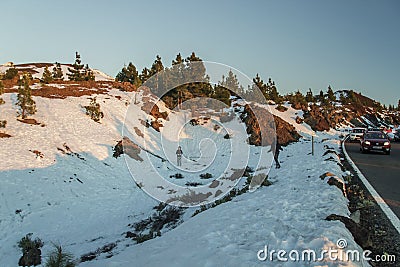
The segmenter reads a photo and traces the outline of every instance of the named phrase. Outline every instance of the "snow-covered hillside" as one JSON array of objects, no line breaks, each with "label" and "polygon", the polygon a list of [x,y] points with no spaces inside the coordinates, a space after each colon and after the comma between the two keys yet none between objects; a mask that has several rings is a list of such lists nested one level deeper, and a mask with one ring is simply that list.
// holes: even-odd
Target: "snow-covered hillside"
[{"label": "snow-covered hillside", "polygon": [[[345,227],[340,222],[329,222],[324,219],[332,213],[348,216],[347,201],[340,189],[330,186],[318,177],[325,172],[332,172],[339,178],[345,175],[334,160],[327,160],[326,146],[338,152],[339,141],[334,132],[326,133],[315,133],[307,126],[294,123],[294,117],[303,115],[292,109],[274,113],[295,126],[305,138],[285,148],[280,157],[282,169],[271,169],[268,178],[273,184],[239,196],[230,201],[191,217],[197,208],[185,209],[181,224],[176,229],[162,228],[161,237],[139,244],[125,237],[130,225],[150,217],[159,202],[142,191],[150,187],[139,188],[144,184],[162,192],[160,198],[172,189],[190,183],[209,184],[214,179],[222,175],[229,177],[238,169],[248,167],[256,171],[268,173],[272,160],[271,152],[260,167],[252,158],[268,148],[249,146],[243,138],[244,125],[237,118],[223,124],[216,118],[202,118],[194,123],[188,123],[184,112],[170,112],[168,119],[158,119],[162,125],[160,132],[143,126],[149,118],[143,107],[151,98],[143,92],[125,92],[105,87],[106,93],[95,95],[105,116],[98,124],[85,114],[84,106],[89,104],[89,95],[60,99],[34,97],[38,112],[34,115],[37,125],[29,124],[16,120],[16,93],[7,93],[2,96],[6,103],[0,107],[0,118],[8,121],[4,130],[11,138],[0,138],[0,241],[0,266],[16,266],[21,253],[16,243],[29,232],[45,241],[43,249],[44,256],[52,247],[51,242],[59,243],[77,258],[106,245],[115,244],[110,252],[98,254],[93,261],[82,262],[79,266],[238,266],[263,266],[267,263],[257,260],[257,251],[268,245],[273,249],[313,249],[318,250],[334,246],[340,237],[348,240],[348,248],[360,250]],[[122,134],[138,145],[142,161],[129,157],[113,158],[113,148],[122,138]],[[176,166],[176,146],[181,144],[184,155],[181,169]],[[165,184],[146,184],[155,174],[165,178]],[[316,134],[316,156],[309,155],[311,147],[309,137]],[[210,173],[213,179],[203,180],[198,173]],[[172,177],[178,172],[183,173],[182,180]],[[330,266],[340,266],[338,262],[323,262]],[[229,162],[236,150],[242,153]],[[238,185],[243,185],[245,178],[241,178]],[[348,266],[363,266],[361,262]],[[168,111],[161,104],[160,111]],[[300,266],[295,263],[287,266]]]}]

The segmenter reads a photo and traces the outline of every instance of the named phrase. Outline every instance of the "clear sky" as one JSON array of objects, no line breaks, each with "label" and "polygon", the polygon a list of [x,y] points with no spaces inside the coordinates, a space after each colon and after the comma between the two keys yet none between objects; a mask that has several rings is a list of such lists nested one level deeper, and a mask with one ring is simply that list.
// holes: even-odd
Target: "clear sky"
[{"label": "clear sky", "polygon": [[127,63],[131,61],[140,69],[151,66],[157,54],[161,56],[165,66],[171,66],[171,61],[179,52],[186,57],[193,51],[204,60],[227,64],[253,78],[257,72],[265,81],[270,77],[275,80],[281,94],[300,89],[303,93],[310,88],[317,94],[322,88],[325,92],[329,83],[334,90],[346,88],[353,89],[386,104],[396,104],[400,97],[400,1],[339,0],[331,1],[227,1],[223,0],[181,1],[107,1],[103,0],[91,1],[59,1],[49,0],[35,1],[5,0],[0,6],[2,28],[0,38],[0,62],[12,61],[16,63],[35,62],[74,62],[74,51],[79,51],[84,62],[113,76]]}]

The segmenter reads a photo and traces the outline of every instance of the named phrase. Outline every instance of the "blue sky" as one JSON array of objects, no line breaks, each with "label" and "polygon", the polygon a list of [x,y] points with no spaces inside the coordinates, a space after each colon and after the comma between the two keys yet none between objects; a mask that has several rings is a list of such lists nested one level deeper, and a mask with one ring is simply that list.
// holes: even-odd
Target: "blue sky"
[{"label": "blue sky", "polygon": [[74,62],[74,51],[79,51],[84,62],[113,76],[127,63],[131,61],[140,69],[151,66],[157,54],[161,55],[164,65],[168,66],[179,51],[185,58],[193,51],[204,60],[227,64],[253,78],[258,72],[265,81],[270,77],[275,80],[282,94],[300,89],[303,93],[310,88],[316,93],[327,88],[330,83],[334,90],[351,88],[386,104],[396,104],[400,97],[399,83],[400,69],[400,1],[231,1],[100,1],[28,1],[8,0],[1,3],[2,33],[0,39],[0,62],[12,61],[16,63],[33,62]]}]

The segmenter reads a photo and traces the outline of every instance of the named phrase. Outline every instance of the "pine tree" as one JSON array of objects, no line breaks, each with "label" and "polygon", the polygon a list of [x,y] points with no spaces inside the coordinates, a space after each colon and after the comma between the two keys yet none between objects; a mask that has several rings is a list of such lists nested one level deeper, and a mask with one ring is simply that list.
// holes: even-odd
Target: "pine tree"
[{"label": "pine tree", "polygon": [[157,55],[155,60],[151,67],[150,72],[150,74],[151,76],[156,74],[164,70],[164,67],[160,56],[158,55]]},{"label": "pine tree", "polygon": [[206,69],[203,63],[201,58],[196,56],[195,52],[192,52],[190,56],[185,59],[187,70],[186,74],[188,79],[192,81],[204,82],[208,82],[206,73]]},{"label": "pine tree", "polygon": [[43,79],[41,79],[43,83],[47,84],[53,81],[53,79],[52,75],[47,66],[46,66],[43,73],[42,78]]},{"label": "pine tree", "polygon": [[230,70],[225,80],[223,81],[222,82],[222,86],[226,87],[228,89],[233,93],[237,95],[242,95],[243,93],[243,88],[240,84],[238,80],[236,75]]},{"label": "pine tree", "polygon": [[298,90],[297,90],[294,96],[294,100],[295,102],[300,104],[303,105],[307,105],[307,102],[303,94]]},{"label": "pine tree", "polygon": [[0,105],[4,104],[5,102],[2,98],[1,96],[4,92],[4,85],[0,79]]},{"label": "pine tree", "polygon": [[57,64],[53,67],[52,72],[52,76],[53,80],[63,80],[63,73],[61,68],[61,64],[57,62],[54,64]]},{"label": "pine tree", "polygon": [[179,64],[183,64],[184,62],[184,61],[180,53],[178,53],[178,54],[175,59],[176,60],[172,60],[172,66],[179,65]]},{"label": "pine tree", "polygon": [[130,62],[127,67],[124,66],[120,72],[116,75],[116,80],[120,82],[128,82],[136,86],[137,87],[139,87],[141,83],[141,81],[139,77],[138,72],[136,68],[132,62]]},{"label": "pine tree", "polygon": [[151,76],[150,71],[146,66],[142,71],[140,75],[139,74],[139,78],[142,84],[146,82]]},{"label": "pine tree", "polygon": [[25,75],[24,75],[22,79],[19,81],[19,85],[17,99],[17,104],[20,108],[19,115],[21,115],[22,119],[25,119],[28,115],[32,115],[36,113],[36,106],[35,102],[32,98],[31,93],[31,89],[29,85],[30,81],[30,80],[29,76]]},{"label": "pine tree", "polygon": [[[213,93],[212,98],[213,98],[224,103],[229,106],[230,106],[231,102],[230,97],[231,96],[229,90],[220,84],[216,85],[215,85],[213,89]],[[224,77],[223,78],[224,80]]]},{"label": "pine tree", "polygon": [[185,62],[180,53],[179,53],[173,61],[172,59],[172,66],[169,68],[165,68],[163,80],[165,87],[171,89],[164,95],[162,99],[166,102],[167,106],[172,109],[179,105],[183,103],[186,99],[191,97],[191,95],[188,91],[188,89],[185,78],[187,74],[186,75],[187,70]]},{"label": "pine tree", "polygon": [[340,100],[341,104],[344,104],[342,105],[347,104],[347,99],[344,95],[343,92],[340,92]]},{"label": "pine tree", "polygon": [[315,102],[315,99],[312,91],[310,87],[309,90],[306,94],[305,99],[307,102]]},{"label": "pine tree", "polygon": [[400,111],[400,98],[398,101],[398,105],[397,110]]},{"label": "pine tree", "polygon": [[270,77],[269,80],[266,86],[267,90],[267,94],[269,95],[269,99],[270,99],[276,103],[277,104],[281,104],[282,102],[282,97],[279,93],[276,86],[275,87],[275,83]]},{"label": "pine tree", "polygon": [[257,73],[255,78],[253,78],[253,85],[247,89],[245,96],[247,99],[258,102],[262,103],[266,102],[263,100],[265,99],[269,100],[270,98],[267,86],[264,82],[260,77],[258,73]]},{"label": "pine tree", "polygon": [[324,102],[325,98],[325,96],[322,90],[321,90],[319,94],[318,99],[320,102]]},{"label": "pine tree", "polygon": [[327,92],[328,100],[332,101],[336,101],[336,98],[332,89],[330,85],[329,84]]},{"label": "pine tree", "polygon": [[76,54],[75,62],[72,66],[74,67],[72,68],[68,68],[69,73],[67,73],[69,80],[74,81],[83,81],[85,80],[84,69],[84,64],[82,64],[81,60],[80,55],[77,51]]},{"label": "pine tree", "polygon": [[[172,60],[172,66],[168,74],[167,84],[171,84],[171,86],[175,87],[176,85],[180,85],[184,83],[185,83],[186,69],[185,62],[180,53],[176,56],[175,60]],[[181,86],[179,86],[179,89],[181,89]]]},{"label": "pine tree", "polygon": [[87,81],[94,81],[95,79],[95,77],[93,71],[90,69],[88,64],[86,64],[84,71],[84,80]]}]

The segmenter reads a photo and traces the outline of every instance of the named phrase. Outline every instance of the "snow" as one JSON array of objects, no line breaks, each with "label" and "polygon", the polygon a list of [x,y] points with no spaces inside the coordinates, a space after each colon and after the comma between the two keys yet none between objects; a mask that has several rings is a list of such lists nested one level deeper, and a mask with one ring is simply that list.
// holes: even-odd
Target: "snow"
[{"label": "snow", "polygon": [[[0,193],[0,209],[1,213],[0,228],[0,238],[5,246],[1,246],[0,255],[2,266],[14,266],[19,257],[19,250],[14,244],[30,231],[47,243],[44,248],[44,255],[51,247],[50,241],[62,243],[72,254],[79,255],[94,250],[98,247],[104,245],[107,239],[117,240],[126,229],[127,224],[148,216],[157,202],[136,187],[123,160],[111,158],[112,148],[121,137],[120,133],[126,110],[124,102],[105,95],[99,95],[98,100],[102,105],[102,110],[106,114],[102,124],[96,123],[86,116],[81,106],[89,103],[88,97],[60,99],[51,99],[35,97],[38,113],[33,117],[46,126],[24,124],[17,121],[15,107],[11,105],[15,100],[15,94],[6,94],[2,96],[6,102],[1,108],[1,118],[8,120],[6,131],[13,137],[0,139],[2,150],[0,164],[0,178],[1,182]],[[63,154],[58,148],[65,150],[64,144],[80,156]],[[130,100],[128,96],[115,90],[111,94],[120,95],[123,100]],[[37,150],[44,154],[42,159],[29,151]],[[16,215],[18,209],[23,210]]]},{"label": "snow", "polygon": [[[310,140],[304,139],[285,148],[280,155],[281,169],[271,169],[269,176],[272,185],[241,195],[226,203],[202,212],[191,218],[195,208],[186,209],[181,226],[169,231],[163,229],[161,237],[136,245],[134,241],[124,238],[128,225],[146,218],[153,213],[152,208],[159,203],[136,186],[130,172],[137,174],[134,179],[144,183],[154,175],[165,177],[165,188],[183,187],[186,182],[200,181],[198,173],[189,171],[195,169],[210,173],[215,177],[232,174],[234,168],[245,167],[246,159],[250,157],[248,165],[256,170],[255,174],[268,172],[273,158],[268,147],[263,148],[246,145],[244,127],[237,119],[222,124],[215,116],[201,125],[188,124],[183,112],[171,112],[160,132],[145,127],[139,122],[149,118],[142,108],[143,92],[126,93],[112,88],[107,94],[96,96],[105,117],[98,124],[86,116],[83,106],[89,103],[88,96],[57,99],[34,97],[38,112],[32,117],[45,126],[24,124],[16,120],[16,93],[3,94],[5,104],[0,107],[0,118],[8,121],[5,130],[12,138],[0,138],[1,153],[0,158],[0,241],[0,257],[2,266],[15,266],[21,254],[15,243],[28,233],[34,233],[33,237],[39,237],[44,241],[43,256],[51,249],[51,242],[57,242],[77,257],[110,243],[118,243],[110,259],[101,254],[96,260],[79,264],[79,266],[262,266],[267,264],[257,260],[257,251],[268,245],[275,249],[300,249],[313,248],[317,250],[334,245],[339,238],[345,238],[348,242],[348,248],[360,250],[347,229],[340,222],[329,222],[324,219],[332,213],[348,216],[347,202],[340,190],[328,184],[318,176],[328,171],[335,173],[339,178],[344,175],[335,161],[326,161],[324,145],[328,145],[338,152],[339,144],[334,130],[327,133],[315,133],[305,124],[295,124],[295,116],[303,117],[303,113],[288,106],[287,112],[279,112],[272,105],[270,110],[294,126],[305,136],[316,135],[315,156],[310,155],[311,145]],[[112,147],[122,138],[122,134],[129,136],[133,142],[155,154],[170,160],[164,162],[142,150],[139,155],[145,160],[141,162],[126,157],[116,159],[112,157]],[[178,142],[186,154],[183,163],[185,177],[179,181],[167,178],[179,170],[175,164],[174,152]],[[346,265],[339,261],[325,263],[330,266]],[[226,184],[229,188],[236,183],[243,184],[243,179]],[[367,266],[360,263],[351,263],[347,266]],[[226,132],[232,135],[231,139],[223,139]],[[139,103],[128,106],[124,103],[132,103],[134,98]],[[135,127],[139,128],[143,135],[139,135],[134,131]],[[43,157],[37,156],[33,150],[40,151]],[[149,182],[149,187],[161,184]],[[273,262],[273,266],[281,266],[279,262]],[[265,155],[260,164],[260,153]],[[164,111],[166,107],[161,105],[159,110]],[[217,130],[213,130],[216,124],[221,127]],[[286,266],[300,266],[294,263]],[[233,158],[229,163],[225,158]],[[209,167],[202,170],[203,164]]]},{"label": "snow", "polygon": [[[323,220],[332,213],[348,216],[347,200],[337,188],[329,186],[326,182],[321,180],[319,176],[326,171],[333,171],[338,175],[344,175],[335,162],[323,161],[323,145],[328,144],[338,151],[339,142],[335,140],[321,143],[321,138],[333,138],[327,134],[316,141],[316,156],[306,154],[311,145],[309,141],[291,145],[281,153],[282,168],[278,170],[272,169],[270,173],[271,186],[261,188],[252,193],[242,195],[229,202],[205,211],[190,219],[176,228],[160,237],[126,250],[109,259],[84,263],[80,265],[87,267],[92,266],[158,266],[266,266],[283,266],[277,261],[265,263],[257,260],[257,252],[267,244],[270,249],[299,250],[312,249],[319,251],[324,248],[334,248],[337,240],[344,237],[348,242],[348,249],[361,250],[350,234],[341,223]],[[366,262],[358,262],[349,263],[342,261],[331,262],[327,259],[323,266],[369,266]],[[284,266],[309,266],[293,262]]]},{"label": "snow", "polygon": [[305,123],[299,124],[295,121],[297,116],[303,119],[304,119],[303,114],[304,112],[301,110],[292,109],[291,104],[286,103],[288,104],[284,104],[288,111],[282,112],[276,109],[277,105],[270,105],[269,110],[271,113],[281,118],[290,124],[295,127],[296,131],[308,135],[315,135],[315,133],[308,124]]}]

